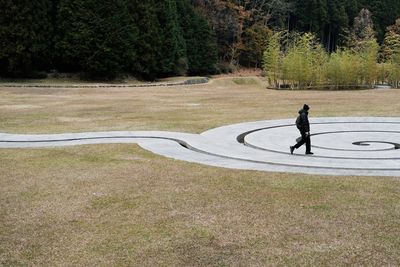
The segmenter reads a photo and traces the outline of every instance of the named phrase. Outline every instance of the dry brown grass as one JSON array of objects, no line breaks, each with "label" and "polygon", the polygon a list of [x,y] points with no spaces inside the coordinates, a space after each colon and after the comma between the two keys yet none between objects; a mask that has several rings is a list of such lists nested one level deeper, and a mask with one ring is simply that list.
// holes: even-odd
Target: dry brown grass
[{"label": "dry brown grass", "polygon": [[[62,148],[30,149],[0,149],[0,265],[9,266],[31,265],[42,266],[111,266],[224,266],[325,265],[332,266],[355,265],[400,265],[400,183],[398,178],[317,176],[232,170],[182,162],[157,156],[134,145],[96,145]],[[311,116],[400,116],[399,90],[374,90],[337,92],[306,91],[298,92],[265,90],[259,80],[217,79],[207,85],[151,88],[97,89],[32,89],[0,88],[0,132],[34,133],[95,131],[100,130],[162,130],[200,132],[220,125],[253,120],[295,117],[298,108],[305,102],[311,106]]]},{"label": "dry brown grass", "polygon": [[127,130],[165,130],[195,132],[201,132],[208,129],[226,124],[254,120],[285,118],[295,117],[298,109],[306,102],[312,107],[311,116],[396,116],[400,115],[399,91],[393,90],[334,91],[329,92],[319,91],[284,91],[266,90],[257,78],[252,79],[240,78],[233,79],[223,78],[204,85],[168,87],[124,88],[49,89],[31,88],[0,88],[0,131],[23,133],[38,133],[78,131]]}]

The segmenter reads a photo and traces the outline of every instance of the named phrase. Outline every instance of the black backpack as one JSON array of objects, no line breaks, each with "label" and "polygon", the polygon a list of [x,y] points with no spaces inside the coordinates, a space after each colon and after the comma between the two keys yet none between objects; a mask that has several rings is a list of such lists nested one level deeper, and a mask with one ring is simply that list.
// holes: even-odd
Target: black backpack
[{"label": "black backpack", "polygon": [[300,114],[297,118],[295,124],[296,122],[296,126],[300,131],[301,127],[301,116]]}]

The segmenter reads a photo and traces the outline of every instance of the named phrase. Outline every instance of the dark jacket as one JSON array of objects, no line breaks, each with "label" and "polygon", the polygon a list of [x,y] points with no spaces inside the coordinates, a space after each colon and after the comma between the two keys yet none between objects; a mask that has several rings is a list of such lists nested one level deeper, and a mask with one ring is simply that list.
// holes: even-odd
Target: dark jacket
[{"label": "dark jacket", "polygon": [[299,109],[300,119],[300,129],[298,130],[305,132],[309,132],[310,130],[309,122],[308,117],[308,111],[301,109],[300,111]]}]

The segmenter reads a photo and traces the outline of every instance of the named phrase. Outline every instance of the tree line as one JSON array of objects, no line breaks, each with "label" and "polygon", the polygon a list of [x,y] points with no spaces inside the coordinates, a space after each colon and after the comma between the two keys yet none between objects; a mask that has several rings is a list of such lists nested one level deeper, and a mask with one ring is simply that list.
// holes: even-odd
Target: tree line
[{"label": "tree line", "polygon": [[152,80],[164,76],[190,74],[206,74],[229,71],[238,66],[261,67],[264,50],[275,32],[282,31],[292,33],[310,32],[326,52],[330,53],[347,46],[355,23],[354,19],[361,9],[368,9],[372,15],[374,36],[381,46],[384,42],[386,29],[400,17],[400,0],[159,0],[113,0],[46,0],[26,1],[0,0],[0,76],[25,77],[39,77],[50,70],[81,73],[84,78],[112,79],[122,74],[129,74],[140,78]]},{"label": "tree line", "polygon": [[190,74],[205,74],[214,72],[217,60],[215,35],[206,19],[194,9],[190,2],[186,0],[82,0],[50,0],[22,1],[0,0],[0,76],[23,77],[39,77],[46,71],[54,69],[60,72],[80,72],[85,78],[96,79],[112,79],[124,72],[145,79],[153,79],[164,76]]},{"label": "tree line", "polygon": [[311,32],[326,51],[331,52],[335,51],[340,47],[346,46],[349,35],[354,24],[354,19],[362,9],[367,9],[371,12],[374,23],[373,28],[379,44],[383,44],[386,28],[394,23],[396,19],[400,17],[400,0],[193,0],[195,7],[203,13],[211,22],[217,35],[218,51],[219,59],[233,64],[255,67],[261,66],[262,54],[269,39],[274,31],[303,32]]}]

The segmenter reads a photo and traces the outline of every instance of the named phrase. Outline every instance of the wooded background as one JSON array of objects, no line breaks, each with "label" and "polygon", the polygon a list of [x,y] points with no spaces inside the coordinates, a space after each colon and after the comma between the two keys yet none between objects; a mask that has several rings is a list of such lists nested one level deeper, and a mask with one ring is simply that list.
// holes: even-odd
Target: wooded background
[{"label": "wooded background", "polygon": [[112,0],[46,0],[26,1],[0,0],[0,77],[43,77],[48,71],[81,73],[83,78],[96,79],[113,79],[122,74],[129,74],[138,78],[151,80],[161,77],[176,75],[203,75],[230,71],[236,66],[261,67],[263,54],[272,35],[276,31],[299,32],[312,32],[328,52],[336,51],[338,47],[347,46],[357,16],[363,8],[368,9],[372,15],[374,35],[382,46],[388,26],[396,27],[395,20],[400,17],[400,0],[190,0]]}]

